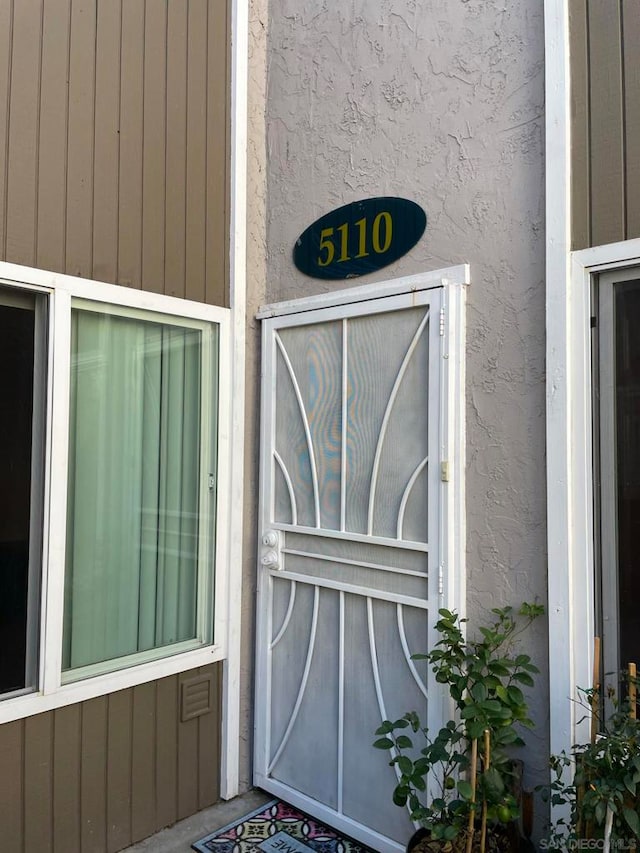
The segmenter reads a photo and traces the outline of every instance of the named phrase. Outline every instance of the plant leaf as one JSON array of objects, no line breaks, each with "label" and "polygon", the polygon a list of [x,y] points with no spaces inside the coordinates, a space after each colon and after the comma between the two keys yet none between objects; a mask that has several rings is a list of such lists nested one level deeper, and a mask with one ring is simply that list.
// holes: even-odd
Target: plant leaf
[{"label": "plant leaf", "polygon": [[407,786],[398,786],[394,789],[393,796],[393,801],[396,805],[401,806],[405,806],[409,795],[409,790]]},{"label": "plant leaf", "polygon": [[388,738],[380,738],[373,743],[373,747],[380,749],[391,749],[394,745],[393,741]]},{"label": "plant leaf", "polygon": [[470,692],[474,700],[479,703],[486,700],[488,691],[486,685],[482,682],[476,682],[471,688]]},{"label": "plant leaf", "polygon": [[522,704],[525,700],[524,695],[520,689],[513,685],[508,688],[508,694],[509,698],[513,703],[518,704]]},{"label": "plant leaf", "polygon": [[400,756],[397,763],[400,770],[404,775],[411,776],[413,772],[413,763],[409,757],[405,756]]},{"label": "plant leaf", "polygon": [[467,724],[467,734],[470,739],[477,739],[482,737],[484,730],[484,724],[482,721],[472,720]]},{"label": "plant leaf", "polygon": [[640,837],[640,819],[637,812],[635,810],[625,807],[623,810],[623,814],[626,822],[636,837]]},{"label": "plant leaf", "polygon": [[459,780],[457,784],[457,788],[459,793],[462,798],[468,801],[472,799],[473,795],[473,790],[471,785],[468,781],[464,780]]},{"label": "plant leaf", "polygon": [[411,777],[411,782],[417,790],[422,791],[426,791],[426,783],[423,777],[420,773],[415,773],[415,771]]}]

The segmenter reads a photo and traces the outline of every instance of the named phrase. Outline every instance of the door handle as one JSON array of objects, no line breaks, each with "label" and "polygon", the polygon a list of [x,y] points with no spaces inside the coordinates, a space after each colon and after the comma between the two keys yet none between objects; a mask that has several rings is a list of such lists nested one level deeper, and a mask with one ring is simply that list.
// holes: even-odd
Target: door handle
[{"label": "door handle", "polygon": [[266,568],[272,570],[278,570],[282,568],[282,558],[281,549],[282,545],[280,532],[275,530],[271,530],[264,533],[262,537],[263,552],[261,558],[261,564]]},{"label": "door handle", "polygon": [[271,530],[263,534],[262,540],[262,544],[270,548],[275,548],[279,547],[280,539],[277,531]]},{"label": "door handle", "polygon": [[266,568],[271,569],[280,569],[279,556],[275,550],[268,550],[262,557],[261,562]]}]

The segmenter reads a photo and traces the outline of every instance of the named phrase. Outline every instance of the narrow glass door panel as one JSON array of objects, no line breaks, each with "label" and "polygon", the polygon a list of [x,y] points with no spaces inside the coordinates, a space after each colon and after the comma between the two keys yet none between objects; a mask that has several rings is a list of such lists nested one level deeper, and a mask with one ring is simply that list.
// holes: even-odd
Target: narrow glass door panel
[{"label": "narrow glass door panel", "polygon": [[640,663],[640,621],[638,617],[638,604],[640,600],[640,559],[639,554],[640,530],[640,280],[618,283],[615,288],[616,412],[618,553],[618,590],[620,663],[624,669],[631,661]]},{"label": "narrow glass door panel", "polygon": [[600,571],[596,586],[600,599],[599,618],[603,640],[603,661],[605,674],[610,679],[631,662],[640,663],[640,622],[637,616],[637,608],[640,597],[640,565],[637,554],[640,531],[640,333],[640,280],[638,269],[602,274],[598,283],[595,358],[595,412],[596,482],[596,528]]}]

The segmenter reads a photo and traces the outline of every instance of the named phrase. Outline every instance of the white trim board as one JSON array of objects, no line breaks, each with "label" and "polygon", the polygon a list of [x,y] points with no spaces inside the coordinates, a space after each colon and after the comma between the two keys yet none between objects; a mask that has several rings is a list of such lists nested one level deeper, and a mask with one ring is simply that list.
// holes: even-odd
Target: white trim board
[{"label": "white trim board", "polygon": [[17,697],[4,699],[0,704],[0,725],[59,708],[157,680],[221,661],[225,656],[225,650],[216,646],[207,646],[196,650],[179,654],[61,686],[56,692],[48,693],[44,691],[27,693]]},{"label": "white trim board", "polygon": [[568,0],[545,0],[544,11],[545,28],[546,262],[546,387],[548,591],[550,718],[550,749],[555,755],[575,743],[576,705],[571,701],[578,683],[582,683],[590,661],[583,663],[585,634],[591,629],[577,625],[576,616],[591,618],[587,589],[584,584],[586,533],[584,515],[577,511],[578,500],[585,497],[579,490],[584,481],[584,465],[581,478],[576,476],[576,461],[586,450],[575,443],[570,427],[586,414],[580,410],[587,389],[583,386],[581,399],[576,397],[576,378],[573,374],[573,344],[569,334],[577,328],[571,317],[577,308],[570,275],[570,83]]},{"label": "white trim board", "polygon": [[258,320],[313,310],[326,307],[334,307],[364,301],[449,285],[470,285],[470,268],[468,264],[454,266],[386,281],[370,283],[362,286],[327,292],[312,296],[262,306],[256,316]]},{"label": "white trim board", "polygon": [[230,799],[239,793],[240,703],[243,528],[245,421],[245,362],[247,210],[247,139],[249,52],[249,5],[247,0],[232,0],[231,41],[232,45],[231,100],[230,263],[231,349],[232,390],[230,411],[229,436],[230,457],[229,464],[230,485],[228,521],[228,621],[226,634],[227,654],[223,674],[220,791],[222,799]]}]

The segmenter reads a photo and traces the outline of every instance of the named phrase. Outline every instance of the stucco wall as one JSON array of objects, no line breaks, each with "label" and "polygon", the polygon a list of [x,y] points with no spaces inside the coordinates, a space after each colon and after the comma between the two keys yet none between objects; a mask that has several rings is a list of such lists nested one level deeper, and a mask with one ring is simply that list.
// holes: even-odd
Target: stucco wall
[{"label": "stucco wall", "polygon": [[[546,601],[544,435],[543,15],[543,0],[351,0],[343,4],[322,0],[271,0],[268,28],[268,93],[266,115],[268,172],[266,300],[271,302],[343,287],[305,277],[292,266],[291,251],[298,234],[318,216],[349,201],[385,194],[412,198],[426,210],[429,222],[424,237],[407,256],[376,274],[357,279],[356,285],[469,261],[472,271],[467,318],[467,461],[468,612],[472,619],[485,617],[489,607],[535,599]],[[537,725],[526,760],[526,785],[533,785],[545,771],[547,749],[546,624],[540,624],[531,643],[542,672],[532,703]]]},{"label": "stucco wall", "polygon": [[[268,161],[266,297],[270,302],[346,285],[305,278],[291,263],[291,251],[298,234],[319,215],[350,201],[376,195],[399,195],[417,201],[428,213],[427,231],[417,246],[405,257],[376,274],[358,280],[358,284],[469,261],[472,272],[467,319],[467,471],[468,615],[475,617],[493,606],[546,597],[545,564],[544,390],[543,0],[351,0],[345,4],[318,0],[271,0],[268,45],[267,150]],[[538,726],[528,766],[528,782],[543,767],[547,741],[545,674],[534,701]],[[545,625],[536,632],[536,656],[543,671],[546,666]]]}]

